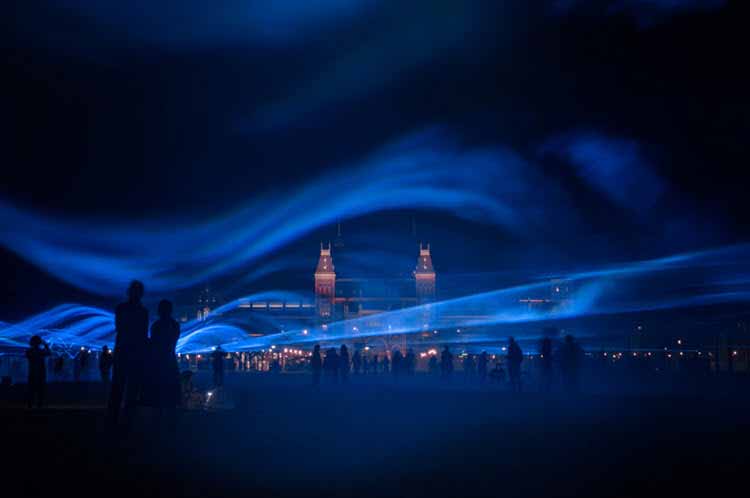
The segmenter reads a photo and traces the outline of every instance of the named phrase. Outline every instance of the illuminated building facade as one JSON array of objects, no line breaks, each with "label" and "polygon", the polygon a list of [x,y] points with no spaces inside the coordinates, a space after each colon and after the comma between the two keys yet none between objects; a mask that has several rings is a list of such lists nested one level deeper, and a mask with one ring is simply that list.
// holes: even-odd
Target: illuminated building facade
[{"label": "illuminated building facade", "polygon": [[433,265],[429,246],[420,245],[417,263],[411,277],[373,278],[338,278],[334,268],[333,256],[330,243],[326,248],[321,244],[320,254],[314,276],[315,306],[318,321],[323,323],[345,319],[350,319],[432,302],[436,296],[436,275]]}]

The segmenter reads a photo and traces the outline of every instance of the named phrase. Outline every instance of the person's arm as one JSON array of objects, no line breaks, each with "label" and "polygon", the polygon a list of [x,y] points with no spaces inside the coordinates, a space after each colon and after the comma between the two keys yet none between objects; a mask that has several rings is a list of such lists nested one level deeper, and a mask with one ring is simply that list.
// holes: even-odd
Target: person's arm
[{"label": "person's arm", "polygon": [[141,326],[143,333],[143,337],[145,341],[147,341],[149,336],[149,322],[148,311],[144,306],[142,316],[142,322]]}]

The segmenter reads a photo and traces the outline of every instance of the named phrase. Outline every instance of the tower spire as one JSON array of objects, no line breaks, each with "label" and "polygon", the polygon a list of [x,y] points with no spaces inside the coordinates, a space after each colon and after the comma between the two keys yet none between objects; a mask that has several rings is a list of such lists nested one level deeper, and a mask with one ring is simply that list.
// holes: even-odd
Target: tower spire
[{"label": "tower spire", "polygon": [[321,241],[319,259],[314,276],[315,276],[315,292],[317,313],[319,319],[326,320],[331,319],[334,309],[335,289],[336,275],[331,252],[331,242],[326,249]]},{"label": "tower spire", "polygon": [[335,240],[334,245],[337,249],[339,249],[343,248],[344,244],[342,237],[341,223],[340,219],[337,223],[337,236]]},{"label": "tower spire", "polygon": [[419,255],[414,273],[416,284],[417,298],[420,303],[428,302],[433,300],[435,296],[436,286],[436,274],[432,262],[430,249],[430,245],[428,242],[425,248],[421,241],[419,244]]}]

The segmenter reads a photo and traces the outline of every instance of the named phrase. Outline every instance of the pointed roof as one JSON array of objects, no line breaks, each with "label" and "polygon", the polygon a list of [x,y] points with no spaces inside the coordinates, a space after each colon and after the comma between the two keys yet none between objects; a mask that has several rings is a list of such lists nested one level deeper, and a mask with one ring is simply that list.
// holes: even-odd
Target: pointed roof
[{"label": "pointed roof", "polygon": [[420,251],[415,270],[415,274],[430,275],[434,275],[435,273],[432,262],[431,257],[430,251],[430,247],[429,242],[425,248],[420,241]]},{"label": "pointed roof", "polygon": [[332,258],[331,251],[331,245],[329,241],[328,248],[324,248],[322,243],[321,243],[319,260],[316,269],[315,274],[335,274],[335,271]]}]

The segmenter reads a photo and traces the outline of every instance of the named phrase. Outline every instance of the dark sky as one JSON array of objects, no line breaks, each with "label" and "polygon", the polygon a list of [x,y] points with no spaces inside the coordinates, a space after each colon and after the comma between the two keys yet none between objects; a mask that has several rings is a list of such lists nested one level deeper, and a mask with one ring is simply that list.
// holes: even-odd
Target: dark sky
[{"label": "dark sky", "polygon": [[[586,229],[543,230],[543,235],[517,239],[479,220],[468,222],[429,210],[376,214],[344,223],[351,238],[391,232],[384,245],[409,242],[409,218],[415,215],[421,235],[434,241],[436,267],[448,273],[533,265],[540,260],[564,266],[591,261],[628,260],[747,240],[748,93],[745,1],[633,1],[395,2],[378,0],[305,2],[167,2],[158,7],[142,0],[120,5],[82,0],[22,2],[4,13],[0,35],[5,90],[0,95],[3,117],[1,198],[12,205],[49,216],[137,221],[161,217],[186,223],[222,214],[256,196],[302,188],[326,172],[343,172],[373,151],[412,132],[439,125],[467,147],[505,147],[537,166],[543,182],[551,179],[562,186]],[[632,153],[629,163],[649,169],[646,181],[639,176],[619,196],[611,190],[619,181],[610,177],[607,191],[593,189],[566,164],[565,139],[597,136]],[[92,298],[4,249],[4,307],[26,309],[62,300]],[[334,233],[328,225],[291,242],[284,250],[294,255]],[[650,191],[649,178],[661,181],[659,200],[634,211],[625,207]],[[552,224],[565,214],[546,204],[540,216]]]}]

